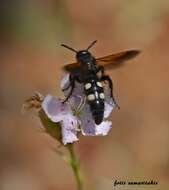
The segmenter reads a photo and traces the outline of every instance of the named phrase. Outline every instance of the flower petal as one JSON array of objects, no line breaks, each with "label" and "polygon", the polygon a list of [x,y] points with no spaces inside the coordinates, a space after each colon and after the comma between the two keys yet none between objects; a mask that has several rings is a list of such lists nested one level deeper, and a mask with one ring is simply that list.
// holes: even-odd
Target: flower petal
[{"label": "flower petal", "polygon": [[72,142],[78,141],[78,139],[75,133],[69,130],[64,128],[63,126],[62,128],[62,143],[65,145],[69,143],[74,143]]},{"label": "flower petal", "polygon": [[78,119],[74,116],[73,115],[71,110],[68,104],[66,103],[63,104],[60,100],[50,95],[47,95],[44,100],[42,104],[42,107],[45,113],[49,119],[53,122],[60,122],[61,126],[62,134],[62,140],[63,144],[72,143],[78,140],[77,135],[78,130],[79,132],[78,125]]},{"label": "flower petal", "polygon": [[66,88],[69,84],[69,80],[70,74],[66,74],[62,79],[60,83],[60,85],[61,89],[62,89]]},{"label": "flower petal", "polygon": [[62,141],[64,145],[68,143],[73,143],[74,141],[78,141],[77,134],[78,130],[79,131],[78,127],[78,123],[76,117],[69,115],[70,116],[66,118],[61,122],[62,134]]},{"label": "flower petal", "polygon": [[111,113],[116,106],[116,105],[111,96],[110,95],[111,93],[110,88],[109,88],[105,86],[104,92],[105,94],[105,104],[104,117],[105,119],[108,118]]},{"label": "flower petal", "polygon": [[104,113],[104,117],[105,119],[108,118],[111,113],[116,106],[111,98],[110,102],[105,101],[105,106]]},{"label": "flower petal", "polygon": [[84,105],[83,110],[81,112],[79,117],[81,122],[81,130],[83,135],[88,136],[94,136],[96,135],[95,126],[96,126],[94,121],[90,110],[89,105],[85,104],[87,105]]},{"label": "flower petal", "polygon": [[95,131],[96,135],[102,135],[103,136],[107,135],[112,126],[112,122],[108,121],[103,121],[101,124],[97,125],[96,126],[96,133]]},{"label": "flower petal", "polygon": [[44,99],[44,101],[42,103],[42,107],[44,111],[48,117],[48,118],[52,120],[50,121],[57,122],[62,121],[65,116],[66,115],[71,112],[67,104],[65,102],[64,104],[58,99],[50,95],[47,95]]}]

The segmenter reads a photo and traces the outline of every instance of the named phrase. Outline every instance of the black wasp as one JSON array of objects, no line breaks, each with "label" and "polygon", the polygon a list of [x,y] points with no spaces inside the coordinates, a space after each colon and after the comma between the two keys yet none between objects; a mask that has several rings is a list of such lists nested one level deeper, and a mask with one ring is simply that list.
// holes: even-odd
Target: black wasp
[{"label": "black wasp", "polygon": [[64,90],[71,88],[71,89],[67,97],[64,101],[65,102],[67,101],[72,94],[73,91],[75,86],[75,81],[79,82],[80,83],[84,86],[84,92],[86,96],[87,101],[90,107],[92,114],[94,120],[97,125],[101,123],[103,121],[104,113],[104,101],[105,97],[104,93],[104,89],[102,85],[102,82],[108,82],[111,94],[110,95],[114,101],[115,103],[115,100],[113,96],[113,85],[112,81],[110,77],[104,73],[104,69],[111,68],[113,68],[119,65],[125,61],[135,57],[140,52],[137,50],[131,50],[118,53],[95,59],[92,54],[88,51],[96,42],[97,41],[93,41],[88,47],[87,49],[78,51],[64,44],[62,44],[62,46],[76,53],[76,58],[77,62],[64,66],[64,70],[68,71],[70,74],[70,82],[67,88],[63,89]]}]

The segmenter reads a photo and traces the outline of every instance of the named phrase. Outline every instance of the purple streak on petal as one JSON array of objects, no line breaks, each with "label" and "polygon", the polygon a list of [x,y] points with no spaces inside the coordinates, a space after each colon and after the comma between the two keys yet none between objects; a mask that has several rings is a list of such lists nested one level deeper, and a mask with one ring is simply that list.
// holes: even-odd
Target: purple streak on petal
[{"label": "purple streak on petal", "polygon": [[65,146],[67,143],[72,143],[76,141],[78,141],[78,139],[76,135],[77,134],[72,131],[63,127],[62,128],[62,141]]},{"label": "purple streak on petal", "polygon": [[62,141],[64,145],[68,143],[73,143],[73,142],[78,140],[77,135],[78,128],[77,127],[78,125],[77,120],[72,114],[70,117],[70,115],[64,119],[61,124],[62,128]]}]

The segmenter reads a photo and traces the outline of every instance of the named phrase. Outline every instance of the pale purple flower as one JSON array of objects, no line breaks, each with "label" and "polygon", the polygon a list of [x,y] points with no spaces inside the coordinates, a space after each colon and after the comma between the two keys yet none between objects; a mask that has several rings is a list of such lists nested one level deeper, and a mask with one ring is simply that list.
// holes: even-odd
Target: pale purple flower
[{"label": "pale purple flower", "polygon": [[[83,85],[82,85],[77,82],[75,84],[75,88],[72,95],[71,96],[67,102],[63,104],[61,100],[51,96],[52,95],[47,95],[44,99],[43,103],[42,104],[42,108],[50,120],[54,122],[58,122],[61,124],[62,136],[62,140],[63,144],[72,143],[78,140],[77,135],[77,133],[81,130],[82,135],[89,136],[96,136],[100,135],[104,136],[107,135],[111,127],[112,123],[109,121],[103,121],[100,125],[96,125],[93,119],[89,106],[85,100],[85,97],[83,89]],[[110,96],[110,90],[107,88],[105,88],[105,102],[104,119],[106,119],[110,114],[116,105],[115,104]],[[61,89],[65,89],[69,84],[69,75],[66,75],[61,82]],[[67,96],[69,92],[70,88],[69,90],[64,91],[65,96]],[[83,101],[83,105],[81,105],[82,103]]]},{"label": "pale purple flower", "polygon": [[44,111],[50,120],[57,123],[60,123],[62,132],[62,140],[63,144],[71,143],[78,140],[77,136],[78,128],[78,122],[77,118],[73,115],[72,111],[67,103],[64,104],[58,99],[57,98],[50,95],[47,95],[42,103],[42,107]]}]

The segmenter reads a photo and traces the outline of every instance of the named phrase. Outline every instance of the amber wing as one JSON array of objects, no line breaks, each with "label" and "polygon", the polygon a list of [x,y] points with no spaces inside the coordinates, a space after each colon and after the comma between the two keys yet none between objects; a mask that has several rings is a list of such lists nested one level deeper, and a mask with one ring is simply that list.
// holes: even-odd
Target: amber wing
[{"label": "amber wing", "polygon": [[127,50],[129,51],[124,51],[119,53],[113,54],[99,58],[96,59],[97,64],[100,65],[104,66],[105,70],[107,67],[108,69],[111,68],[115,68],[120,66],[124,64],[121,63],[125,63],[124,62],[137,56],[140,52],[139,50]]},{"label": "amber wing", "polygon": [[[124,51],[119,53],[113,54],[99,58],[96,59],[97,64],[100,65],[104,66],[106,68],[115,68],[120,66],[124,64],[121,63],[125,63],[124,62],[137,56],[140,52],[139,50],[127,50],[129,51]],[[79,63],[75,62],[76,63],[72,63],[64,66],[63,69],[66,71],[70,72],[74,74],[78,74],[79,73],[80,65]]]},{"label": "amber wing", "polygon": [[64,70],[72,73],[73,74],[78,75],[79,74],[80,64],[75,62],[76,63],[72,63],[64,66],[63,68]]}]

